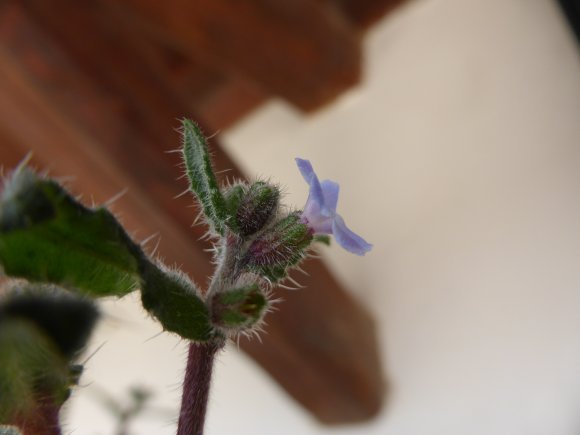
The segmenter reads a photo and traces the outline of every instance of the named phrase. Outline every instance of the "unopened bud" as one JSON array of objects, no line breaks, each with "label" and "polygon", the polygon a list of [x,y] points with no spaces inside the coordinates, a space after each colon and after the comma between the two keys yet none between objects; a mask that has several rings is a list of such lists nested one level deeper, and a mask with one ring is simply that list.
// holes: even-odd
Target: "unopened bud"
[{"label": "unopened bud", "polygon": [[227,195],[228,207],[234,218],[231,227],[239,234],[244,237],[254,234],[265,227],[275,216],[278,208],[280,193],[278,187],[262,181],[258,181],[249,186],[235,185]]},{"label": "unopened bud", "polygon": [[266,311],[268,306],[266,297],[257,284],[249,285],[218,293],[213,296],[211,304],[212,320],[215,326],[230,332],[240,332],[246,329],[250,329],[261,321]]},{"label": "unopened bud", "polygon": [[287,268],[297,264],[304,256],[306,251],[313,239],[312,231],[307,225],[303,223],[298,213],[292,213],[277,223],[270,229],[255,240],[250,246],[247,251],[244,263],[247,268],[267,278],[271,281],[276,282],[285,276]]}]

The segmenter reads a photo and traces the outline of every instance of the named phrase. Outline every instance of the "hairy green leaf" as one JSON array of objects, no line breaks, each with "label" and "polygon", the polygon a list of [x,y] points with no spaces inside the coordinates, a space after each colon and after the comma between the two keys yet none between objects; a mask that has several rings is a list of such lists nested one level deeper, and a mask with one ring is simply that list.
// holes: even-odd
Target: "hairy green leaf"
[{"label": "hairy green leaf", "polygon": [[39,177],[27,168],[19,168],[6,185],[0,201],[0,264],[7,275],[40,282],[54,283],[95,297],[127,294],[139,286],[138,263],[143,254],[138,246],[131,240],[111,213],[103,208],[89,209],[78,202],[54,181]]},{"label": "hairy green leaf", "polygon": [[143,262],[142,267],[142,283],[141,294],[143,307],[161,323],[165,330],[176,333],[184,338],[199,342],[208,341],[216,335],[211,324],[208,310],[196,287],[187,276],[177,271],[168,269],[163,266]]},{"label": "hairy green leaf", "polygon": [[229,216],[225,200],[219,188],[212,166],[210,156],[205,138],[199,127],[192,120],[184,119],[182,123],[183,133],[183,157],[186,169],[187,178],[189,178],[191,190],[196,196],[201,205],[204,214],[208,222],[218,234],[223,235]]}]

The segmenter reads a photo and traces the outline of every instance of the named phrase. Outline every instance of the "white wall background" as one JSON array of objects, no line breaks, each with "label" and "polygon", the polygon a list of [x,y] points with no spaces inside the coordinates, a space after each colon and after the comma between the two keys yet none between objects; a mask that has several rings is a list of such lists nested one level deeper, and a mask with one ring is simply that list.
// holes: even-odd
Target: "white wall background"
[{"label": "white wall background", "polygon": [[[490,435],[578,435],[580,431],[580,54],[554,0],[413,0],[373,29],[366,37],[366,77],[364,83],[328,109],[306,118],[275,101],[220,137],[248,173],[274,176],[288,187],[287,202],[301,207],[308,191],[293,163],[295,155],[310,159],[320,176],[341,182],[339,210],[349,225],[374,244],[374,250],[362,259],[334,247],[324,253],[332,269],[376,315],[386,373],[393,387],[389,404],[375,421],[357,426],[324,429],[299,408],[246,356],[232,347],[219,358],[207,426],[207,434]],[[155,336],[160,329],[145,318],[131,297],[121,304],[108,304],[109,317],[103,322],[90,350],[106,342],[88,364],[82,387],[70,403],[66,428],[73,434],[112,434],[108,416],[94,398],[96,386],[119,395],[129,384],[143,383],[157,390],[156,405],[169,409],[136,422],[134,434],[173,434],[186,346],[169,336]]]}]

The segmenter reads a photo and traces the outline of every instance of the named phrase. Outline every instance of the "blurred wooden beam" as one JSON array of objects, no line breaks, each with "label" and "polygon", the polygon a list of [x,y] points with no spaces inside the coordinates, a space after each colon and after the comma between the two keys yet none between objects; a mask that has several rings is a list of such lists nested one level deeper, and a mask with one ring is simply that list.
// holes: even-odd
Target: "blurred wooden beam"
[{"label": "blurred wooden beam", "polygon": [[349,20],[359,28],[366,29],[392,11],[406,0],[329,0],[336,5]]},{"label": "blurred wooden beam", "polygon": [[[22,161],[25,156],[23,153],[23,145],[5,130],[3,125],[0,124],[0,147],[1,151],[0,170],[0,176],[3,176]],[[0,288],[2,281],[2,277],[0,274]],[[4,105],[0,105],[0,110]],[[0,79],[2,79],[1,74]],[[2,116],[1,111],[0,116]]]},{"label": "blurred wooden beam", "polygon": [[170,45],[161,38],[150,32],[144,32],[142,28],[136,24],[135,18],[117,3],[100,5],[101,14],[113,22],[118,29],[116,33],[125,40],[139,40],[133,47],[140,50],[138,54],[148,66],[151,75],[164,82],[167,90],[171,92],[197,115],[209,129],[220,130],[228,127],[267,100],[269,96],[262,91],[259,87],[236,75],[221,71],[216,66],[205,64]]},{"label": "blurred wooden beam", "polygon": [[[130,190],[114,207],[128,227],[142,237],[158,231],[161,235],[160,252],[167,262],[179,264],[199,282],[205,282],[209,272],[209,259],[199,238],[203,229],[190,226],[196,213],[187,197],[171,199],[186,187],[184,180],[177,182],[179,157],[166,151],[176,148],[179,138],[174,129],[180,116],[196,117],[175,91],[151,64],[151,59],[143,54],[150,48],[141,46],[147,40],[117,24],[102,3],[71,0],[29,0],[25,2],[6,0],[0,4],[0,129],[22,146],[22,154],[33,149],[41,165],[50,168],[53,175],[75,175],[74,188],[101,202],[124,188]],[[367,312],[343,290],[320,261],[310,261],[305,268],[311,275],[300,279],[309,289],[284,295],[286,301],[280,311],[268,319],[268,333],[263,338],[264,343],[243,342],[242,347],[292,395],[320,420],[328,423],[351,422],[365,419],[375,414],[382,403],[384,387],[372,321]],[[216,169],[231,169],[230,176],[241,176],[236,164],[214,143]],[[0,146],[0,159],[6,150]]]},{"label": "blurred wooden beam", "polygon": [[128,0],[121,2],[114,0],[104,0],[115,7],[126,8],[129,14],[140,18],[142,26],[161,36],[170,44],[204,63],[214,65],[231,74],[238,75],[262,88],[265,93],[281,97],[303,110],[312,111],[326,104],[360,80],[361,50],[358,34],[347,19],[327,2],[308,0],[281,1],[277,0],[248,0],[242,1],[220,0],[173,0],[160,7],[158,0]]},{"label": "blurred wooden beam", "polygon": [[[62,106],[68,102],[59,101],[57,95],[61,93],[68,95],[71,89],[77,90],[79,99],[90,98],[94,106],[83,109],[83,105],[76,105],[69,108],[87,119],[98,120],[99,111],[103,111],[114,118],[115,112],[82,80],[74,80],[72,71],[65,68],[62,77],[53,68],[57,62],[62,67],[68,66],[59,55],[42,45],[42,53],[36,52],[35,33],[27,33],[31,30],[29,22],[21,20],[20,10],[0,7],[0,128],[2,142],[0,156],[3,168],[22,160],[29,152],[33,152],[32,163],[43,169],[47,169],[52,176],[67,178],[77,194],[83,194],[88,202],[103,203],[126,189],[132,193],[120,199],[113,209],[121,214],[122,220],[134,236],[143,239],[161,229],[161,244],[171,252],[171,261],[181,264],[186,262],[195,264],[199,274],[208,275],[211,271],[204,254],[191,248],[190,241],[178,230],[172,217],[158,207],[155,199],[140,181],[147,178],[125,171],[119,158],[124,151],[120,146],[116,154],[111,154],[85,126],[77,123]],[[143,164],[142,170],[152,169],[155,163],[146,164],[142,153],[134,167]],[[22,63],[16,62],[5,49],[11,43]],[[93,123],[93,129],[106,128],[102,121]],[[175,188],[174,184],[166,194],[172,197]],[[199,229],[194,237],[200,237],[203,232]],[[170,183],[175,177],[170,169]],[[148,175],[155,179],[156,171]],[[44,60],[56,56],[48,63]],[[111,123],[111,130],[116,127]]]}]

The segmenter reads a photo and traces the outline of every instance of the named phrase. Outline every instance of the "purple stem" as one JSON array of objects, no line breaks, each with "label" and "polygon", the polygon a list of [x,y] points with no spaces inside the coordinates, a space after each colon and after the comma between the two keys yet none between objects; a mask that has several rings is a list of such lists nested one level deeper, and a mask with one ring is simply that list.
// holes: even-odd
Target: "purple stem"
[{"label": "purple stem", "polygon": [[197,343],[191,342],[189,346],[188,359],[185,374],[181,407],[178,425],[177,435],[202,435],[203,433],[209,391],[214,359],[217,351],[223,347],[223,343],[219,342],[201,343]]}]

